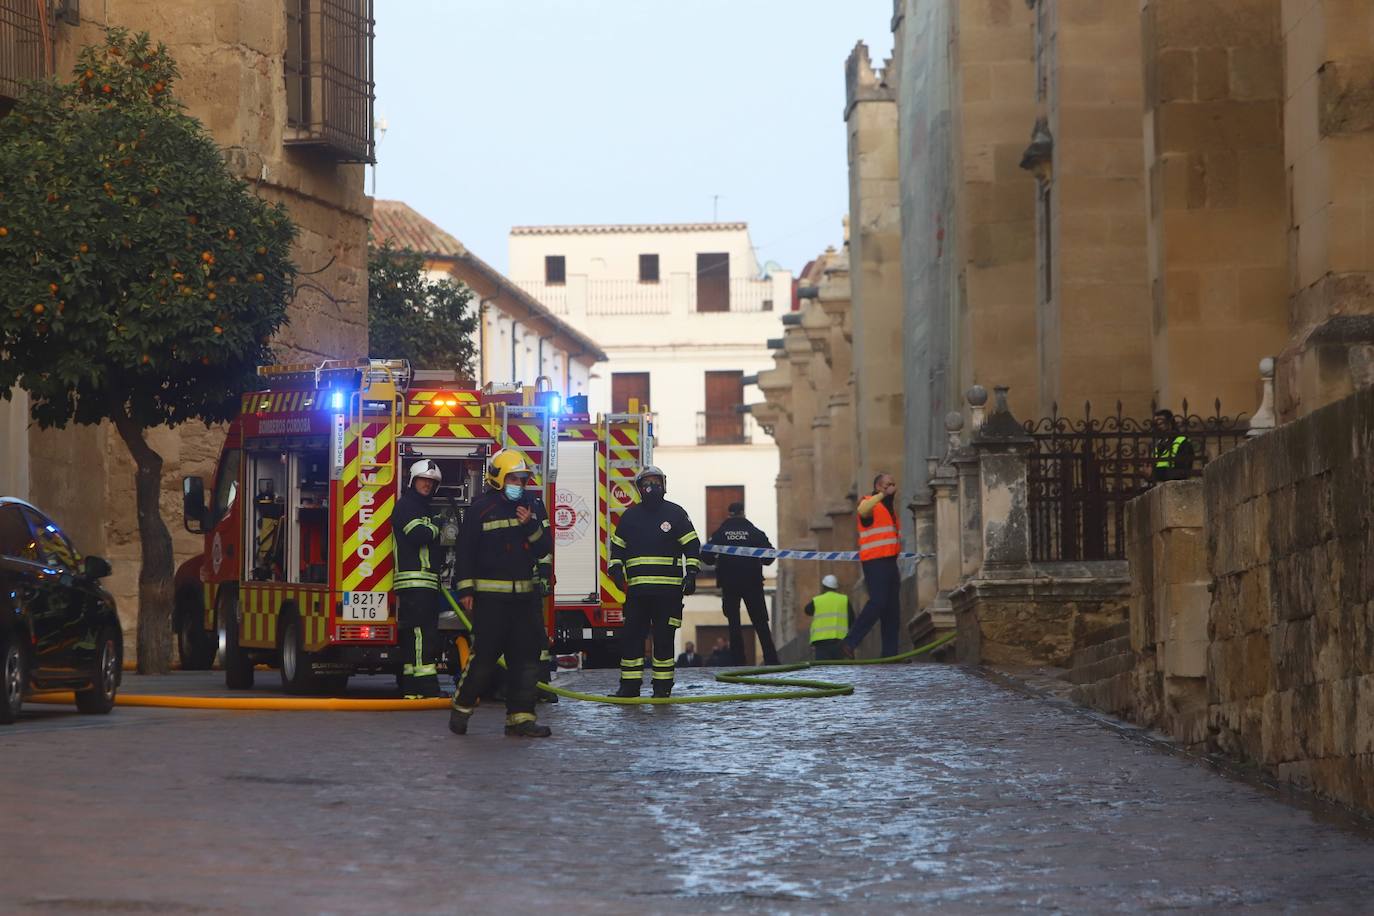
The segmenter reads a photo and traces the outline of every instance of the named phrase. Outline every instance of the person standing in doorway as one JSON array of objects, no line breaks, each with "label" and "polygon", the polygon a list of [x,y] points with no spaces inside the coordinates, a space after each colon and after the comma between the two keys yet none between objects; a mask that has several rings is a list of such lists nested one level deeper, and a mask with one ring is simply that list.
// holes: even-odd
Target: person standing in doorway
[{"label": "person standing in doorway", "polygon": [[873,493],[860,500],[857,511],[858,545],[864,580],[869,598],[841,645],[842,653],[849,658],[854,657],[854,650],[876,623],[880,623],[882,658],[897,655],[900,618],[899,596],[900,578],[897,560],[901,544],[898,515],[895,509],[896,483],[891,474],[881,473],[874,478]]},{"label": "person standing in doorway", "polygon": [[[773,564],[774,558],[757,558],[705,552],[702,562],[716,567],[718,583],[722,593],[722,610],[729,626],[730,647],[736,664],[744,664],[744,644],[740,618],[740,604],[744,604],[762,648],[765,665],[777,665],[779,660],[771,634],[763,584],[762,567]],[[743,547],[772,548],[771,540],[744,516],[744,503],[733,502],[728,507],[729,516],[710,537],[707,545]]]}]

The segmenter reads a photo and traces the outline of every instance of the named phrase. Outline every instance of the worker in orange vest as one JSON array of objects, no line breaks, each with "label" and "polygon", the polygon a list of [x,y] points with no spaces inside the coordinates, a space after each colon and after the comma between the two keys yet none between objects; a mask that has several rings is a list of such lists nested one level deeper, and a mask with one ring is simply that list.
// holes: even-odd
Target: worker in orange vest
[{"label": "worker in orange vest", "polygon": [[891,474],[881,473],[874,478],[873,493],[860,500],[857,511],[858,546],[868,600],[846,636],[841,648],[846,657],[854,658],[854,650],[875,623],[881,622],[881,656],[887,657],[897,654],[900,618],[900,579],[897,561],[901,546],[900,528],[895,507],[896,483]]}]

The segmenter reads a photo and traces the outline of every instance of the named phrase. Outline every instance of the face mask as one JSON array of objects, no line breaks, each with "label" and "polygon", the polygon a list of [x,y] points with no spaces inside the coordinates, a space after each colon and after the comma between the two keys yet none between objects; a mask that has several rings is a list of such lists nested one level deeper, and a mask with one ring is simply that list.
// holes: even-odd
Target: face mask
[{"label": "face mask", "polygon": [[515,502],[519,501],[522,497],[524,493],[524,487],[519,484],[511,483],[504,486],[504,494],[508,500]]},{"label": "face mask", "polygon": [[641,495],[644,502],[649,503],[654,503],[662,501],[664,497],[664,488],[656,484],[646,484],[641,489]]}]

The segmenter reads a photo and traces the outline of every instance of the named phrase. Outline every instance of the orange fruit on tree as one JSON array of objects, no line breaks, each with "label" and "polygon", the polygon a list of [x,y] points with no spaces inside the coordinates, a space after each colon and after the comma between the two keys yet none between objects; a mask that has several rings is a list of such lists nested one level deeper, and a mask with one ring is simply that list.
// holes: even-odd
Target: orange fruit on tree
[{"label": "orange fruit on tree", "polygon": [[267,251],[266,246],[258,246],[256,249],[256,253],[259,255],[266,255]]},{"label": "orange fruit on tree", "polygon": [[227,237],[231,240],[235,240],[237,236],[236,230],[232,228],[227,231]]},{"label": "orange fruit on tree", "polygon": [[83,254],[89,252],[89,245],[85,243],[81,243],[78,248],[79,252]]},{"label": "orange fruit on tree", "polygon": [[214,292],[210,292],[207,297],[209,301],[215,301],[218,295]]},{"label": "orange fruit on tree", "polygon": [[213,332],[217,335],[223,334],[223,329],[217,325],[213,327]]},{"label": "orange fruit on tree", "polygon": [[151,361],[151,357],[147,354],[143,354],[141,358],[141,363],[145,365],[149,364]]},{"label": "orange fruit on tree", "polygon": [[0,238],[6,237],[10,233],[7,227],[0,226]]},{"label": "orange fruit on tree", "polygon": [[255,282],[261,283],[265,281],[265,277],[263,273],[256,273],[254,277]]},{"label": "orange fruit on tree", "polygon": [[213,256],[211,252],[207,250],[201,253],[201,261],[208,263],[213,260]]},{"label": "orange fruit on tree", "polygon": [[39,303],[34,306],[32,310],[34,315],[42,315],[47,310],[43,303]]},{"label": "orange fruit on tree", "polygon": [[50,283],[49,286],[50,291],[52,294],[56,294],[59,288],[56,283]]}]

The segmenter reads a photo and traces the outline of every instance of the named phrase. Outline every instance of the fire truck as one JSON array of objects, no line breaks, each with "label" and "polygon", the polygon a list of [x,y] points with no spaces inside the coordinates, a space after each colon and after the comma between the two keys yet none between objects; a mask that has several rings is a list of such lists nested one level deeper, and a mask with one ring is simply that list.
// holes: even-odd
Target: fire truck
[{"label": "fire truck", "polygon": [[[630,412],[594,417],[572,411],[548,387],[489,384],[480,389],[461,386],[450,373],[413,371],[404,360],[370,360],[260,367],[261,390],[243,395],[240,415],[231,422],[208,493],[202,477],[183,479],[184,526],[204,537],[204,549],[176,572],[173,623],[184,669],[207,669],[218,659],[230,689],[250,689],[258,665],[277,667],[287,693],[341,692],[353,673],[399,673],[391,514],[411,463],[424,457],[438,462],[444,478],[434,497],[441,533],[440,585],[450,590],[456,581],[454,545],[467,507],[483,492],[486,460],[501,447],[518,447],[535,466],[530,492],[548,505],[556,536],[552,593],[545,598],[545,618],[554,652],[579,655],[590,665],[613,663],[624,597],[607,574],[609,537],[621,514],[637,497],[631,481],[638,468],[652,460],[652,415],[631,403]],[[462,664],[464,629],[455,614],[444,622],[447,665]]]}]

